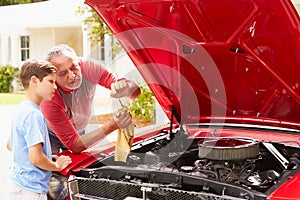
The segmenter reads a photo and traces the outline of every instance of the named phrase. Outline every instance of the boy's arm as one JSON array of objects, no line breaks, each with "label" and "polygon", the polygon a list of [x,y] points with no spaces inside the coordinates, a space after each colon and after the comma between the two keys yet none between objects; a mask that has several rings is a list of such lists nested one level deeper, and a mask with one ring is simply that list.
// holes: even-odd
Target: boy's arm
[{"label": "boy's arm", "polygon": [[69,156],[61,156],[54,162],[47,157],[42,151],[42,143],[40,143],[33,146],[29,147],[29,158],[31,163],[37,167],[44,170],[56,171],[60,171],[62,170],[66,167],[72,162]]}]

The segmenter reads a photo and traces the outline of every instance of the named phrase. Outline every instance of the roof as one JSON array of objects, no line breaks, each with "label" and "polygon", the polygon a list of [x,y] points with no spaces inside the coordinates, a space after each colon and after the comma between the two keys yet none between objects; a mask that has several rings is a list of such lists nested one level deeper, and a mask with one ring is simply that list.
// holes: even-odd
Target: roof
[{"label": "roof", "polygon": [[4,20],[0,20],[0,28],[22,26],[18,28],[37,28],[60,27],[68,27],[81,26],[81,16],[75,12],[79,6],[83,5],[83,1],[79,0],[50,0],[48,1],[40,2],[28,4],[15,5],[5,6],[0,6],[0,19],[6,19]]}]

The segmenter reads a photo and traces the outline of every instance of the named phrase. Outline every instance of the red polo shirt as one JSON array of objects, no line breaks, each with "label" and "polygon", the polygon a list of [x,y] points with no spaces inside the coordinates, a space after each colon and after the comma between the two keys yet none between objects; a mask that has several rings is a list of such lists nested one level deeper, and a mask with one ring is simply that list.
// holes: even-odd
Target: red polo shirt
[{"label": "red polo shirt", "polygon": [[94,96],[97,84],[109,89],[111,84],[117,80],[117,76],[109,70],[104,68],[100,63],[93,60],[83,60],[81,57],[79,64],[81,68],[81,72],[83,77],[83,81],[79,88],[71,92],[65,92],[60,88],[57,89],[53,98],[49,101],[45,100],[41,103],[40,108],[47,120],[48,124],[52,130],[56,135],[61,142],[69,149],[73,149],[73,148],[77,141],[79,136],[78,132],[82,131],[88,123],[90,118],[92,107],[92,103]]}]

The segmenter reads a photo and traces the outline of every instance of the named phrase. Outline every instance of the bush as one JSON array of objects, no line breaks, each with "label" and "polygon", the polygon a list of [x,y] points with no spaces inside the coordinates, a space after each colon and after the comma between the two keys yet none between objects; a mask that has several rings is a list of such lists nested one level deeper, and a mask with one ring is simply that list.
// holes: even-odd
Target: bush
[{"label": "bush", "polygon": [[17,78],[19,70],[19,69],[10,65],[5,65],[7,66],[0,66],[0,93],[8,93],[13,92],[14,89],[12,84],[13,80]]},{"label": "bush", "polygon": [[141,92],[140,96],[136,99],[132,101],[130,106],[131,108],[131,113],[133,117],[138,117],[136,118],[141,119],[152,122],[155,122],[156,104],[155,98],[154,97],[150,89],[147,87],[140,86]]}]

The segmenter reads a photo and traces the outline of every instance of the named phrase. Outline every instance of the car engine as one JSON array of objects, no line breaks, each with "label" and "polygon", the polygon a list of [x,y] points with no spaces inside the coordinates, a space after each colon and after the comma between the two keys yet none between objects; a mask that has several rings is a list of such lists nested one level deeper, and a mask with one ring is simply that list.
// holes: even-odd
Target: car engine
[{"label": "car engine", "polygon": [[217,137],[189,138],[182,129],[178,129],[175,134],[162,133],[154,138],[141,141],[134,145],[126,163],[114,161],[114,155],[99,155],[99,161],[75,174],[76,176],[75,181],[78,185],[77,196],[83,199],[128,199],[132,198],[137,199],[198,199],[203,200],[212,199],[217,200],[224,199],[263,199],[293,175],[299,172],[300,161],[299,148],[276,143],[259,142],[250,138]]}]

